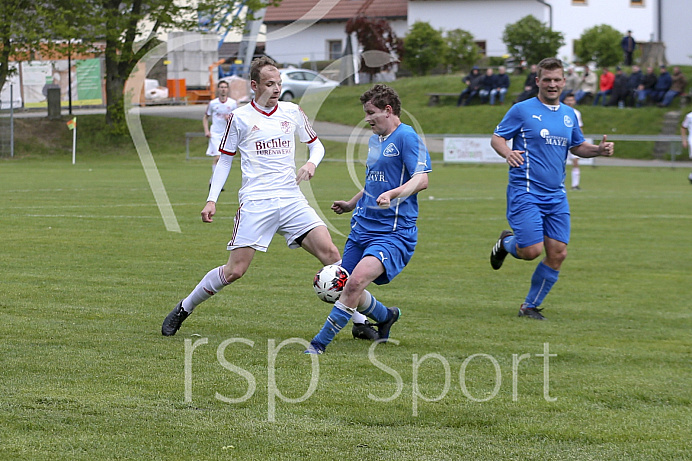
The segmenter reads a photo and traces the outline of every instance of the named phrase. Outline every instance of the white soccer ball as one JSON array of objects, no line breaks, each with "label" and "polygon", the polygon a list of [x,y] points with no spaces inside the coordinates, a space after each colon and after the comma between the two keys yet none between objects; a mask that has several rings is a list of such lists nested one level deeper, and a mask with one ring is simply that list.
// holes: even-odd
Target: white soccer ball
[{"label": "white soccer ball", "polygon": [[332,303],[336,302],[339,298],[348,279],[349,275],[348,271],[339,265],[332,264],[325,266],[317,272],[314,278],[313,285],[315,291],[318,297],[325,302]]}]

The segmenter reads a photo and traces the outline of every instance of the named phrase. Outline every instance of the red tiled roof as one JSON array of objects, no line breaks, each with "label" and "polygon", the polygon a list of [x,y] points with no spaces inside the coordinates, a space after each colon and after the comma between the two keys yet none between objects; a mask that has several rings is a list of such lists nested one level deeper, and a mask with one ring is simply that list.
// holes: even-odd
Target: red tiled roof
[{"label": "red tiled roof", "polygon": [[[366,4],[370,3],[364,13],[368,17],[399,18],[407,18],[408,0],[339,0],[330,10],[325,11],[326,7],[311,13],[304,19],[308,20],[331,21],[345,21],[356,15],[360,8]],[[268,7],[264,19],[264,24],[275,24],[291,22],[301,18],[320,2],[316,0],[282,0],[278,7]],[[330,4],[332,2],[324,2]]]}]

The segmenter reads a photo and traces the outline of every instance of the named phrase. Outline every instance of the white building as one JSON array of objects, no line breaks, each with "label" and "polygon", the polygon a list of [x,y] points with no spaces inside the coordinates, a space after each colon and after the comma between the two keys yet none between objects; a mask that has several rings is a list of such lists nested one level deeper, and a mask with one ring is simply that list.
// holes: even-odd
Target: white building
[{"label": "white building", "polygon": [[[379,0],[284,0],[278,7],[268,8],[265,18],[267,30],[267,54],[282,62],[299,64],[303,60],[333,60],[343,48],[346,36],[344,29],[346,21],[360,10],[369,16],[386,17],[397,34],[404,38],[409,27],[416,21],[429,22],[434,28],[444,30],[461,29],[469,31],[489,56],[501,56],[508,53],[501,37],[506,26],[530,14],[564,35],[566,45],[558,51],[558,57],[568,61],[574,61],[574,43],[586,29],[605,23],[624,33],[630,29],[637,42],[664,41],[666,45],[666,59],[673,64],[692,64],[692,52],[689,48],[689,37],[686,32],[692,22],[692,1],[687,0]],[[308,13],[312,7],[319,4],[324,8]]]},{"label": "white building", "polygon": [[[263,21],[266,28],[266,53],[280,63],[299,64],[304,61],[331,60],[341,57],[345,48],[346,38],[345,26],[348,20],[360,13],[373,17],[381,17],[387,19],[392,29],[402,39],[408,31],[407,14],[409,0],[321,0],[282,0],[279,7],[268,7]],[[322,8],[313,8],[319,3]]]}]

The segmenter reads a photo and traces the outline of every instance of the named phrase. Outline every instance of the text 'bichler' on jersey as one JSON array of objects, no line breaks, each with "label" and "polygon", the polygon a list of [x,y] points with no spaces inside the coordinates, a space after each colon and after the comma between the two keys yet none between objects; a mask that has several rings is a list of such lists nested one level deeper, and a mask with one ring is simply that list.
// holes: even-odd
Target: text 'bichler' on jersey
[{"label": "text 'bichler' on jersey", "polygon": [[418,213],[417,194],[392,201],[389,208],[380,208],[375,201],[382,193],[398,187],[410,180],[416,174],[431,172],[431,161],[427,149],[418,135],[410,126],[402,123],[387,137],[382,141],[378,135],[370,136],[364,192],[357,204],[353,216],[353,225],[358,224],[367,231],[378,232],[390,232],[400,228],[409,228],[415,226]]},{"label": "text 'bichler' on jersey", "polygon": [[524,162],[520,167],[509,167],[509,187],[518,188],[534,194],[545,195],[564,194],[565,162],[570,148],[583,144],[584,140],[575,112],[572,108],[564,104],[557,106],[547,106],[536,97],[516,104],[511,107],[495,130],[494,134],[503,138],[512,140],[512,150],[524,151]]},{"label": "text 'bichler' on jersey", "polygon": [[315,141],[317,137],[306,116],[297,104],[281,101],[268,112],[257,106],[254,101],[235,110],[218,149],[224,154],[233,155],[240,153],[242,183],[239,193],[239,201],[286,197],[304,197],[296,182],[295,159],[295,133],[297,133],[301,142],[310,143]]}]

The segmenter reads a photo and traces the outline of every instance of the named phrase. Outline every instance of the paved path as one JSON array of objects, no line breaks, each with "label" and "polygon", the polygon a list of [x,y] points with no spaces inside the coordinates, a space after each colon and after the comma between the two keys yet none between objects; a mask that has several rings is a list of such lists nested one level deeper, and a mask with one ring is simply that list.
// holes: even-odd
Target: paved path
[{"label": "paved path", "polygon": [[[171,105],[147,106],[138,108],[142,115],[150,115],[201,120],[207,104],[199,105]],[[622,159],[615,157],[610,158],[600,157],[594,162],[598,166],[620,166],[692,168],[692,161],[646,160]],[[321,122],[312,124],[321,139],[343,142],[347,142],[356,128],[349,126],[328,122]],[[429,134],[426,138],[428,149],[432,152],[443,152],[443,139]],[[46,110],[36,111],[25,111],[21,110],[14,113],[15,117],[46,117]],[[81,115],[105,113],[105,108],[92,108],[82,109],[73,109],[73,115]],[[368,139],[361,136],[359,141],[365,143]],[[63,107],[63,115],[67,115],[67,111]],[[7,112],[2,115],[7,116]]]}]

